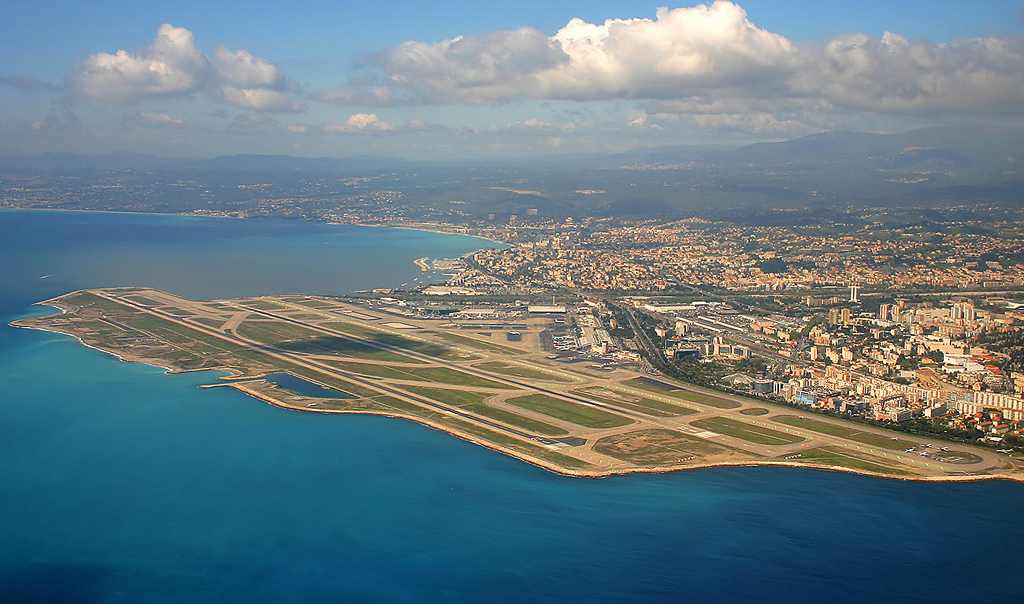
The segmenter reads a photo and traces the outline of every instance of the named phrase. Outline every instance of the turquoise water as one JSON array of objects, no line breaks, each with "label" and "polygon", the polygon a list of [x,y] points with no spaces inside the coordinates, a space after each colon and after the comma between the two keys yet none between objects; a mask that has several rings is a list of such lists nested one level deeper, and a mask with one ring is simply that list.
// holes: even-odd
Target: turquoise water
[{"label": "turquoise water", "polygon": [[[282,410],[224,388],[196,389],[214,378],[209,372],[168,376],[159,369],[121,362],[63,336],[4,327],[0,337],[0,602],[304,602],[909,602],[1020,601],[1015,581],[1024,552],[1024,532],[1016,518],[1024,508],[1024,485],[1008,483],[917,484],[808,470],[773,468],[728,468],[594,480],[566,479],[409,422],[386,418],[322,415]],[[20,253],[18,262],[47,264],[54,277],[20,282],[2,271],[2,321],[45,310],[28,305],[60,271],[65,283],[127,284],[126,279],[155,274],[146,263],[163,262],[153,249],[188,255],[215,248],[245,250],[246,245],[281,246],[296,256],[313,253],[330,234],[313,225],[252,226],[283,231],[250,236],[241,221],[228,221],[226,236],[236,241],[217,243],[218,229],[200,220],[147,216],[147,237],[136,237],[138,216],[98,215],[79,231],[77,217],[47,212],[48,234],[63,228],[61,241],[24,237],[24,248],[0,243],[0,267]],[[406,279],[404,262],[429,253],[429,244],[475,246],[480,242],[425,234],[405,249],[392,247],[395,274],[382,265],[375,270],[379,286]],[[373,263],[379,256],[373,243],[396,233],[350,230],[350,262]],[[90,263],[120,246],[133,251],[132,272]],[[216,295],[217,280],[202,278],[189,295]],[[0,212],[2,230],[28,228],[13,214]],[[309,291],[325,286],[314,266],[304,273]],[[167,279],[189,288],[188,277],[167,271]],[[267,284],[277,279],[271,268],[260,267]],[[54,245],[78,268],[67,269]],[[147,284],[181,292],[156,278]]]}]

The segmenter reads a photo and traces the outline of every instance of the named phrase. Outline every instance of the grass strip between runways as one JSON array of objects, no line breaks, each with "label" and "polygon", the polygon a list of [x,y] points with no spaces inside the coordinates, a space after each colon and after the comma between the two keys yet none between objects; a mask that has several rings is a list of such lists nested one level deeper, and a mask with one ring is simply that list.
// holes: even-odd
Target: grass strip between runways
[{"label": "grass strip between runways", "polygon": [[[683,400],[706,405],[722,409],[733,409],[741,406],[739,402],[732,401],[722,397],[679,389],[673,389],[669,390],[661,388],[646,382],[644,378],[636,378],[627,382],[632,386],[655,393],[671,396]],[[671,385],[666,383],[666,387]]]},{"label": "grass strip between runways", "polygon": [[591,387],[572,391],[575,393],[613,406],[617,406],[657,417],[667,417],[687,415],[696,413],[695,410],[648,398],[606,389],[599,387]]},{"label": "grass strip between runways", "polygon": [[762,426],[751,424],[746,422],[723,417],[713,417],[695,421],[690,425],[755,443],[769,445],[778,445],[793,444],[805,440],[804,438]]},{"label": "grass strip between runways", "polygon": [[789,461],[816,463],[833,466],[861,470],[890,475],[907,475],[911,473],[885,464],[883,459],[851,451],[841,446],[829,445],[805,450],[800,452],[799,456],[784,456]]},{"label": "grass strip between runways", "polygon": [[508,399],[507,403],[586,427],[597,428],[607,428],[623,426],[634,422],[631,419],[573,402],[540,394],[536,394]]},{"label": "grass strip between runways", "polygon": [[789,415],[773,416],[772,421],[825,434],[836,436],[869,445],[892,450],[902,450],[918,445],[913,442],[863,431],[850,426],[844,426],[812,419]]}]

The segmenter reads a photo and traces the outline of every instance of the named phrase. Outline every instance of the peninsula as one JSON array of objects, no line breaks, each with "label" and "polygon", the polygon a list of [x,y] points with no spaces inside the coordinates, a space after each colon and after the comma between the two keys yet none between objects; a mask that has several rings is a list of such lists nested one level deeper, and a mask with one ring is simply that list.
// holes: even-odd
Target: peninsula
[{"label": "peninsula", "polygon": [[986,448],[939,443],[824,416],[812,418],[799,415],[799,410],[765,401],[708,390],[639,371],[636,367],[564,362],[549,352],[550,330],[560,319],[546,315],[485,323],[415,315],[373,299],[349,299],[296,295],[208,301],[189,300],[145,287],[79,290],[41,303],[62,309],[60,314],[16,320],[12,325],[63,333],[124,360],[160,366],[172,372],[214,369],[230,374],[211,386],[231,387],[279,407],[313,412],[374,414],[410,419],[564,475],[596,477],[633,472],[660,472],[721,465],[779,465],[813,467],[914,480],[1024,479],[1019,461]]}]

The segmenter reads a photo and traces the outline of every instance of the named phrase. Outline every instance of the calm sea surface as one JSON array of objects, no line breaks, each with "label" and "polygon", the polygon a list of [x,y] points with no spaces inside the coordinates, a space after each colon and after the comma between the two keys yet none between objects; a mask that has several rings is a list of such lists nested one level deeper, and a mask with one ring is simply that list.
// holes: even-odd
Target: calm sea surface
[{"label": "calm sea surface", "polygon": [[[409,422],[384,418],[326,416],[278,409],[227,389],[199,390],[214,374],[165,375],[157,368],[123,363],[59,335],[0,327],[0,603],[254,602],[901,602],[956,603],[971,601],[1020,602],[1019,571],[1024,555],[1024,485],[1011,483],[941,484],[904,483],[828,472],[775,468],[729,468],[594,480],[563,478]],[[487,241],[402,230],[142,215],[4,211],[0,213],[0,322],[47,311],[30,303],[74,289],[91,286],[146,285],[197,298],[291,292],[338,293],[408,282],[420,275],[413,258],[452,256],[492,244]]]}]

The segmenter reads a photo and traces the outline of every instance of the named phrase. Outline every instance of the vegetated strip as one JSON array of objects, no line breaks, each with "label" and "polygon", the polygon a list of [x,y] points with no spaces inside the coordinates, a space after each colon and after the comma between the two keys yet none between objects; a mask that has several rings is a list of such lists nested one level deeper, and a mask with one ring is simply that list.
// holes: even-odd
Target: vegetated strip
[{"label": "vegetated strip", "polygon": [[[345,380],[340,379],[270,355],[245,345],[232,342],[221,336],[212,335],[207,333],[153,314],[145,313],[130,306],[119,305],[117,310],[130,313],[126,316],[117,318],[125,325],[152,334],[162,340],[195,354],[206,355],[213,353],[226,353],[233,358],[218,361],[218,366],[244,370],[280,370],[337,389],[357,397],[366,397],[375,396],[380,393]],[[246,363],[257,363],[260,367],[252,367]]]},{"label": "vegetated strip", "polygon": [[254,300],[248,299],[244,302],[246,306],[250,306],[259,310],[268,311],[277,311],[286,309],[287,307],[281,304],[267,300]]},{"label": "vegetated strip", "polygon": [[834,466],[868,471],[883,474],[904,476],[912,473],[885,464],[883,459],[855,452],[843,447],[834,445],[827,445],[801,451],[798,458],[791,455],[783,456],[789,461],[819,463]]},{"label": "vegetated strip", "polygon": [[393,334],[351,323],[334,321],[321,324],[322,327],[374,342],[392,346],[428,356],[445,359],[460,359],[464,356],[449,348],[438,344],[415,340],[401,335]]},{"label": "vegetated strip", "polygon": [[377,402],[448,427],[453,428],[491,443],[499,445],[569,468],[582,468],[591,464],[577,458],[562,454],[517,438],[481,426],[432,411],[420,406],[391,397],[380,397]]},{"label": "vegetated strip", "polygon": [[463,389],[445,388],[439,388],[424,386],[402,385],[395,387],[444,404],[458,406],[480,404],[491,395]]},{"label": "vegetated strip", "polygon": [[349,322],[335,321],[330,321],[321,324],[323,327],[356,336],[368,339],[372,339],[386,333],[384,330]]},{"label": "vegetated strip", "polygon": [[914,447],[917,443],[900,439],[893,440],[893,438],[859,430],[851,427],[838,425],[813,419],[789,415],[780,415],[770,418],[774,421],[797,427],[852,440],[873,446],[894,450],[903,450],[910,447]]},{"label": "vegetated strip", "polygon": [[760,444],[771,445],[777,445],[792,444],[804,441],[804,438],[765,427],[751,424],[747,422],[724,417],[713,417],[694,421],[690,425]]},{"label": "vegetated strip", "polygon": [[320,362],[343,370],[368,376],[384,378],[405,380],[414,379],[414,376],[407,372],[405,367],[400,367],[388,364],[376,364],[355,362],[346,360],[321,360]]},{"label": "vegetated strip", "polygon": [[427,367],[425,368],[409,368],[402,370],[411,376],[411,379],[422,380],[460,386],[491,388],[505,390],[518,388],[514,385],[506,384],[445,367]]},{"label": "vegetated strip", "polygon": [[570,433],[559,427],[498,408],[483,404],[471,404],[461,407],[467,411],[525,429],[535,433],[547,436],[564,436]]},{"label": "vegetated strip", "polygon": [[594,428],[608,428],[622,426],[634,423],[632,419],[569,401],[541,394],[535,394],[509,399],[506,403],[570,422],[579,425]]},{"label": "vegetated strip", "polygon": [[615,406],[621,407],[656,417],[669,417],[687,415],[696,413],[695,410],[643,397],[612,391],[599,387],[589,387],[573,390],[572,392],[588,398],[594,399]]},{"label": "vegetated strip", "polygon": [[502,345],[481,341],[468,337],[457,334],[446,332],[434,332],[441,338],[454,343],[461,344],[481,350],[496,352],[500,352],[512,356],[523,354],[523,351]]},{"label": "vegetated strip", "polygon": [[249,321],[244,322],[237,330],[238,334],[290,352],[330,354],[335,354],[363,359],[409,363],[423,363],[418,360],[395,352],[356,341],[315,331],[307,328],[270,321]]},{"label": "vegetated strip", "polygon": [[343,361],[323,360],[321,362],[340,369],[366,375],[388,379],[429,382],[478,388],[506,389],[516,389],[515,386],[499,382],[446,367],[402,367]]},{"label": "vegetated strip", "polygon": [[555,374],[547,371],[499,361],[489,361],[475,364],[474,367],[493,373],[552,382],[571,382],[575,380],[561,376]]},{"label": "vegetated strip", "polygon": [[645,390],[671,396],[685,400],[722,409],[733,409],[741,406],[741,404],[722,397],[690,391],[678,388],[670,384],[644,377],[631,379],[630,384]]}]

